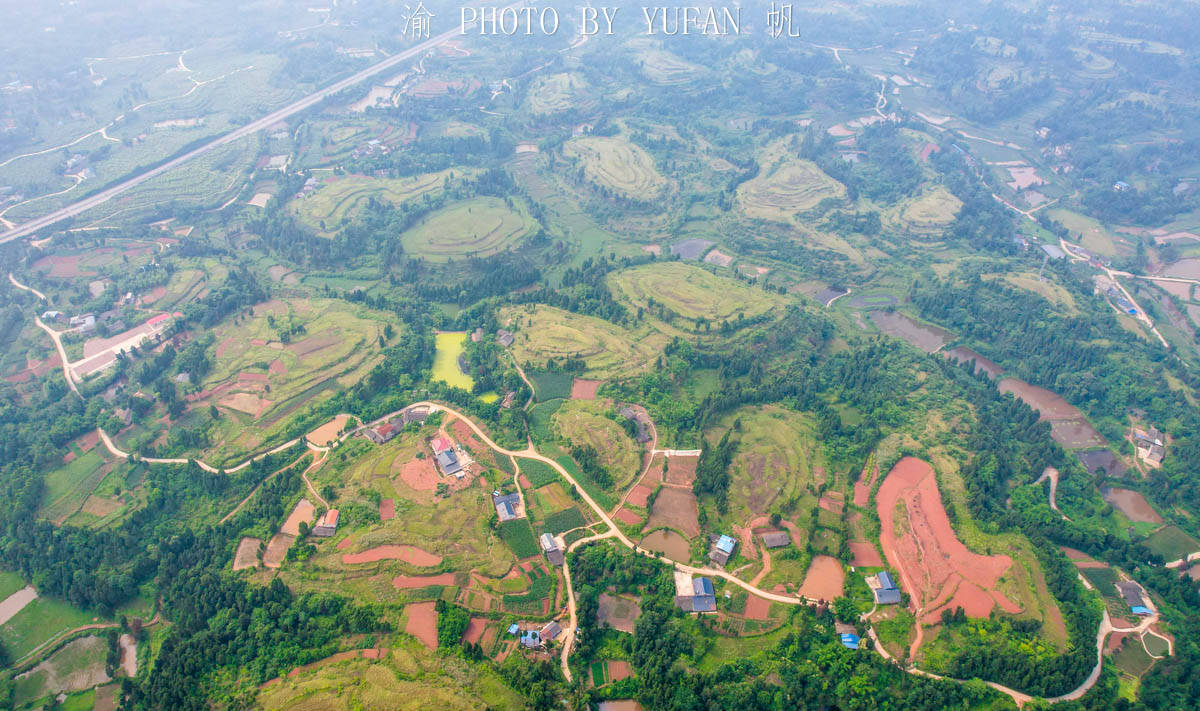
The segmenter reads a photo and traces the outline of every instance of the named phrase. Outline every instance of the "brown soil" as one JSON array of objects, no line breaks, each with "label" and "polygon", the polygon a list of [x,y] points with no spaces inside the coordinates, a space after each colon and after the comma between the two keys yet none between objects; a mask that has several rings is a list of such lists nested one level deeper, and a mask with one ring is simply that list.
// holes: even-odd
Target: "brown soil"
[{"label": "brown soil", "polygon": [[674,560],[687,563],[690,559],[690,546],[688,540],[677,533],[667,530],[657,530],[643,538],[640,543],[640,547],[660,553]]},{"label": "brown soil", "polygon": [[332,419],[328,422],[315,429],[306,435],[306,439],[313,444],[319,446],[327,446],[337,440],[339,434],[345,427],[351,416],[343,414]]},{"label": "brown soil", "polygon": [[395,518],[395,504],[394,499],[389,498],[387,499],[381,499],[379,506],[379,514],[382,521],[391,520]]},{"label": "brown soil", "polygon": [[753,620],[764,620],[768,619],[771,603],[769,600],[760,597],[752,594],[748,595],[744,611],[744,617]]},{"label": "brown soil", "polygon": [[414,458],[404,464],[401,470],[400,477],[407,486],[416,491],[434,491],[441,478],[436,469],[435,463],[429,455],[421,459]]},{"label": "brown soil", "polygon": [[437,614],[434,601],[427,602],[413,603],[407,606],[408,618],[405,631],[418,639],[430,649],[436,649],[438,645],[437,632]]},{"label": "brown soil", "polygon": [[570,399],[595,400],[597,396],[597,391],[604,381],[596,380],[587,380],[576,378],[573,380]]},{"label": "brown soil", "polygon": [[258,563],[258,549],[262,542],[260,538],[244,537],[240,541],[236,551],[233,566],[234,571],[250,568],[257,567]]},{"label": "brown soil", "polygon": [[939,327],[921,323],[902,313],[875,310],[868,313],[870,319],[880,330],[889,335],[906,341],[920,349],[928,353],[936,352],[953,338],[952,334]]},{"label": "brown soil", "polygon": [[283,375],[288,372],[284,363],[280,360],[276,359],[269,364],[268,371],[270,375]]},{"label": "brown soil", "polygon": [[263,565],[268,568],[279,568],[282,564],[286,557],[287,550],[291,547],[296,537],[288,534],[281,533],[272,537],[263,556]]},{"label": "brown soil", "polygon": [[638,525],[643,521],[642,517],[626,508],[621,508],[612,516],[617,520],[628,525]]},{"label": "brown soil", "polygon": [[851,541],[848,544],[853,556],[852,565],[856,567],[883,567],[883,560],[875,546],[871,543],[866,541]]},{"label": "brown soil", "polygon": [[597,620],[600,626],[607,626],[633,635],[635,622],[642,613],[637,601],[626,598],[609,595],[602,592],[599,597],[597,615]]},{"label": "brown soil", "polygon": [[307,499],[301,499],[295,506],[283,525],[279,533],[295,536],[299,535],[299,525],[301,521],[311,524],[315,517],[315,506]]},{"label": "brown soil", "polygon": [[969,348],[959,346],[945,352],[946,356],[960,363],[975,361],[975,372],[984,371],[990,378],[995,379],[1004,373],[1003,369],[996,363],[986,358]]},{"label": "brown soil", "polygon": [[223,357],[228,347],[229,347],[237,340],[233,337],[229,337],[220,342],[215,349],[215,354],[218,359]]},{"label": "brown soil", "polygon": [[611,660],[607,662],[607,674],[610,682],[620,681],[631,677],[633,673],[632,668],[629,662],[624,660]]},{"label": "brown soil", "polygon": [[468,625],[461,638],[461,642],[465,644],[478,644],[482,638],[489,622],[489,618],[472,617]]},{"label": "brown soil", "polygon": [[1014,378],[1006,378],[1000,381],[998,387],[1001,392],[1013,394],[1039,412],[1042,420],[1060,420],[1083,419],[1082,413],[1059,395],[1051,391]]},{"label": "brown soil", "polygon": [[668,469],[666,475],[666,483],[691,487],[695,481],[698,462],[698,456],[674,456],[668,458]]},{"label": "brown soil", "polygon": [[411,576],[403,575],[393,578],[392,585],[398,589],[416,589],[436,585],[441,585],[446,586],[455,584],[455,575],[452,573],[444,573],[439,575],[427,576]]},{"label": "brown soil", "polygon": [[655,498],[647,526],[651,529],[663,526],[668,526],[682,532],[687,538],[693,538],[699,535],[700,531],[698,520],[698,504],[693,491],[664,486]]},{"label": "brown soil", "polygon": [[840,561],[827,555],[818,555],[813,557],[812,561],[806,573],[804,581],[799,591],[802,596],[813,599],[830,601],[842,595],[844,580],[844,572]]},{"label": "brown soil", "polygon": [[388,544],[357,553],[347,554],[342,554],[342,563],[349,565],[376,562],[383,560],[398,560],[419,567],[429,567],[439,565],[442,561],[442,557],[411,545],[402,545]]},{"label": "brown soil", "polygon": [[1055,420],[1051,422],[1051,437],[1066,449],[1085,449],[1103,446],[1107,444],[1102,435],[1085,419],[1076,419],[1074,420]]},{"label": "brown soil", "polygon": [[648,504],[648,498],[652,492],[652,489],[643,484],[639,484],[630,490],[625,501],[630,505],[637,506],[641,508],[646,508]]},{"label": "brown soil", "polygon": [[1163,523],[1163,519],[1141,493],[1132,490],[1117,488],[1112,488],[1104,492],[1104,500],[1116,508],[1132,521],[1159,524]]}]

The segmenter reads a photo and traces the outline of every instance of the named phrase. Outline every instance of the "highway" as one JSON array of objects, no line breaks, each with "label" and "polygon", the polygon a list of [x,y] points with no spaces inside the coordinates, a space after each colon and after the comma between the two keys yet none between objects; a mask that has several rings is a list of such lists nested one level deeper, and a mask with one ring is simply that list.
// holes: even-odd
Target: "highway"
[{"label": "highway", "polygon": [[0,244],[25,237],[63,220],[82,214],[147,181],[211,151],[253,134],[308,109],[329,97],[415,57],[460,35],[460,29],[456,27],[390,57],[263,117],[216,138],[188,152],[83,199],[43,216],[26,221],[0,234]]}]

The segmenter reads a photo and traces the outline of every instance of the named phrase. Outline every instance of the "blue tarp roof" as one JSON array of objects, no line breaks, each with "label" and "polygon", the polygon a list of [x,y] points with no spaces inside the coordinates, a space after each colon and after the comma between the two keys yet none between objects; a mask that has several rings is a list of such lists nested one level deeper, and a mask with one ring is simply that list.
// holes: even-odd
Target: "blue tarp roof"
[{"label": "blue tarp roof", "polygon": [[518,624],[514,623],[509,626],[507,632],[511,635],[516,635],[519,630]]},{"label": "blue tarp roof", "polygon": [[721,535],[716,545],[719,550],[725,553],[732,554],[733,550],[737,543],[735,539],[727,535]]},{"label": "blue tarp roof", "polygon": [[1139,605],[1131,607],[1132,612],[1137,615],[1153,615],[1153,611],[1148,608],[1144,606]]},{"label": "blue tarp roof", "polygon": [[840,642],[846,647],[853,650],[858,650],[860,639],[856,634],[844,633],[840,635]]}]

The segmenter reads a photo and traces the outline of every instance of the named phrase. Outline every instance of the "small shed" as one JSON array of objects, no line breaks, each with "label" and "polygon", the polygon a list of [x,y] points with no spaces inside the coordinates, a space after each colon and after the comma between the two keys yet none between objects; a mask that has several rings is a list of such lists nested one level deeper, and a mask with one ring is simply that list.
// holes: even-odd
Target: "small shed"
[{"label": "small shed", "polygon": [[782,531],[772,531],[761,535],[761,539],[765,547],[769,549],[784,547],[791,544],[791,539],[789,533]]}]

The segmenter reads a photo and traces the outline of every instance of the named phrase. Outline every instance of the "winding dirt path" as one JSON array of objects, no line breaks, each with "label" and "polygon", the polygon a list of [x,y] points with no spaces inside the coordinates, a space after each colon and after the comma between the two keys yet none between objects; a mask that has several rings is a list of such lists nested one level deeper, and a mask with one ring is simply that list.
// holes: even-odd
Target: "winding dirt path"
[{"label": "winding dirt path", "polygon": [[32,293],[37,296],[40,300],[44,302],[48,301],[44,293],[43,293],[38,290],[23,284],[14,278],[13,272],[9,272],[8,279],[13,286],[19,289]]}]

